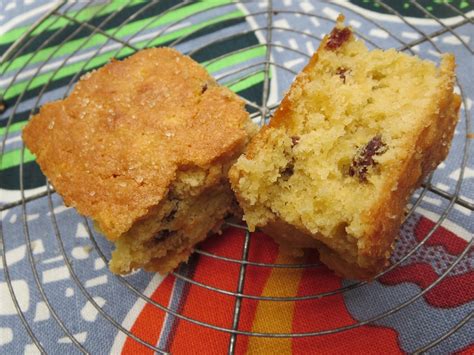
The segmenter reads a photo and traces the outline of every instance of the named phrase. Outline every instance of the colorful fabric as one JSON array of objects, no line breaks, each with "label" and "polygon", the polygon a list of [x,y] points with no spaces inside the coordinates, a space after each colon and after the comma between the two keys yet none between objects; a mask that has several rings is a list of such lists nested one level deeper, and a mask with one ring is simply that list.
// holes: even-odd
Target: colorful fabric
[{"label": "colorful fabric", "polygon": [[[474,249],[471,244],[474,231],[474,169],[472,101],[474,97],[473,25],[474,5],[468,1],[332,1],[247,1],[237,4],[227,0],[188,2],[163,0],[154,2],[128,1],[56,3],[44,0],[0,1],[0,54],[9,58],[0,64],[0,95],[6,108],[0,115],[1,160],[0,166],[0,353],[38,353],[40,348],[49,353],[125,353],[222,354],[232,349],[237,354],[388,354],[411,353],[441,338],[428,352],[474,354]],[[317,254],[311,251],[298,258],[283,254],[269,237],[259,232],[247,235],[244,229],[234,226],[203,242],[187,264],[166,276],[139,271],[122,278],[109,273],[106,266],[112,246],[92,228],[92,223],[64,205],[60,197],[46,188],[46,181],[31,155],[21,144],[21,130],[32,112],[45,102],[63,97],[81,74],[104,64],[113,57],[123,58],[138,49],[152,46],[171,45],[201,61],[218,80],[258,106],[265,95],[268,107],[275,107],[292,81],[340,11],[370,47],[397,48],[439,62],[439,52],[454,52],[458,65],[458,86],[465,98],[450,155],[427,182],[428,190],[419,189],[412,198],[408,216],[403,226],[391,261],[398,265],[373,282],[362,284],[339,278],[318,262]],[[278,65],[269,66],[269,95],[263,94],[267,58]],[[29,26],[50,11],[50,16],[28,35]],[[7,54],[13,42],[25,35],[21,48]],[[267,32],[269,10],[273,27],[271,38]],[[430,15],[437,16],[453,29],[447,29]],[[248,104],[249,112],[257,114],[256,105]],[[241,260],[245,253],[248,261],[243,268]],[[280,264],[276,268],[261,264]]]}]

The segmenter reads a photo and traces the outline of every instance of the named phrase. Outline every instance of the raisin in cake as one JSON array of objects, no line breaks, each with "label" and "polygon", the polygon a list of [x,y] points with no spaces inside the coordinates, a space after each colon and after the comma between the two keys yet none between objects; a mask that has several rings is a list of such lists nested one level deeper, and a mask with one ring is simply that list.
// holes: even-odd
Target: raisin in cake
[{"label": "raisin in cake", "polygon": [[346,278],[369,279],[386,266],[404,214],[404,209],[410,194],[435,167],[446,157],[457,121],[460,99],[453,91],[455,62],[452,54],[443,55],[439,69],[433,63],[392,50],[368,50],[362,40],[357,40],[349,27],[345,27],[342,15],[330,35],[326,36],[306,67],[298,76],[268,125],[253,138],[245,155],[240,158],[230,171],[231,184],[244,211],[244,218],[251,230],[259,227],[288,249],[301,248],[317,248],[322,262]]},{"label": "raisin in cake", "polygon": [[122,61],[113,61],[97,71],[85,75],[66,99],[44,105],[39,113],[33,117],[23,131],[24,142],[36,156],[41,169],[67,204],[93,220],[96,226],[116,247],[110,263],[111,271],[118,273],[128,273],[133,269],[143,267],[148,270],[166,272],[187,260],[194,245],[205,238],[208,233],[217,230],[232,207],[233,197],[227,178],[228,169],[242,151],[248,141],[249,133],[254,129],[241,99],[225,87],[220,87],[200,65],[172,48],[146,49]]}]

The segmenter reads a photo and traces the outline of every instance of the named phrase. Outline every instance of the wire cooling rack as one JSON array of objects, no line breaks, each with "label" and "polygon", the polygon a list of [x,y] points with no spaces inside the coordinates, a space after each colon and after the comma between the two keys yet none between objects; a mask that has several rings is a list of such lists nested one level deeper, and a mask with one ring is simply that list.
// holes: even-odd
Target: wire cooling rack
[{"label": "wire cooling rack", "polygon": [[[438,39],[444,35],[454,36],[460,43],[460,50],[472,59],[473,50],[457,30],[465,25],[472,26],[474,17],[467,15],[449,2],[442,4],[452,15],[449,21],[440,19],[414,0],[408,3],[426,18],[419,21],[432,20],[429,34],[415,21],[406,18],[388,2],[375,1],[376,6],[383,9],[386,14],[396,17],[398,22],[415,34],[411,38],[394,31],[368,12],[361,12],[348,3],[340,1],[327,3],[331,11],[319,12],[313,9],[289,10],[279,3],[275,4],[270,1],[239,4],[225,3],[198,11],[161,26],[158,31],[150,32],[154,24],[190,2],[175,3],[162,10],[124,37],[120,32],[144,13],[156,11],[159,1],[152,1],[136,6],[128,18],[120,18],[120,9],[128,4],[124,2],[116,10],[99,17],[103,4],[61,2],[42,17],[3,53],[0,63],[4,72],[33,45],[42,56],[40,62],[34,55],[27,57],[16,70],[14,75],[3,91],[5,97],[20,81],[23,86],[12,102],[6,102],[10,111],[3,138],[1,152],[5,153],[10,129],[19,123],[14,120],[19,111],[37,112],[39,106],[51,98],[46,95],[55,90],[58,97],[66,96],[80,76],[92,68],[96,59],[105,53],[110,57],[124,57],[142,48],[157,45],[156,39],[170,37],[166,45],[177,47],[189,55],[196,56],[246,33],[254,35],[259,41],[246,49],[263,49],[261,56],[249,64],[213,74],[220,83],[236,88],[261,73],[257,91],[248,91],[242,94],[253,119],[265,122],[271,115],[283,93],[283,89],[272,87],[273,81],[280,80],[282,88],[286,88],[321,39],[320,30],[304,29],[284,25],[285,20],[302,19],[314,24],[324,24],[329,30],[335,23],[335,13],[343,12],[354,27],[354,31],[372,47],[382,48],[386,42],[400,50],[416,55],[420,46],[427,46],[435,58],[441,51]],[[201,256],[239,265],[240,271],[235,291],[225,290],[196,280],[177,269],[172,275],[184,282],[235,298],[232,327],[226,328],[192,318],[152,299],[124,277],[115,276],[123,292],[131,293],[151,305],[182,320],[229,334],[228,352],[234,354],[237,336],[280,338],[321,336],[345,331],[382,320],[411,305],[439,284],[464,259],[472,257],[472,239],[432,283],[407,300],[375,316],[338,328],[300,333],[259,333],[238,329],[242,300],[247,299],[280,302],[313,300],[339,294],[346,294],[367,286],[366,282],[351,283],[328,292],[293,297],[261,296],[243,293],[247,267],[252,266],[263,268],[317,268],[320,264],[277,264],[249,260],[249,247],[253,237],[242,225],[228,222],[231,226],[246,230],[241,258],[232,258],[196,248],[195,253]],[[53,188],[47,183],[35,188],[29,187],[32,171],[26,168],[29,156],[22,145],[18,171],[18,199],[13,198],[1,207],[2,211],[20,207],[24,217],[16,222],[22,224],[27,256],[32,272],[35,286],[51,315],[69,340],[82,352],[88,352],[56,310],[56,306],[47,295],[35,261],[30,224],[27,217],[27,205],[39,199],[46,198],[58,248],[72,279],[80,291],[104,319],[128,337],[159,353],[167,352],[134,334],[104,309],[90,293],[79,276],[80,271],[71,260],[65,240],[56,213]],[[445,220],[456,205],[473,212],[474,204],[460,194],[472,141],[466,135],[457,150],[459,176],[455,184],[446,190],[433,183],[431,176],[415,194],[407,214],[407,220],[430,194],[443,200],[442,208],[428,233],[409,250],[395,258],[390,268],[377,275],[377,279],[397,268],[423,247]],[[242,11],[222,21],[245,20],[250,26],[236,33],[231,32],[199,42],[195,38],[206,35],[206,24],[174,37],[169,35],[184,24],[212,10],[230,14],[236,7]],[[6,242],[9,237],[2,227],[0,241],[5,279],[19,318],[31,339],[38,349],[45,351],[34,328],[25,315],[13,286],[6,254],[9,250]],[[54,82],[54,76],[71,63],[75,55],[91,45],[87,39],[78,43],[74,50],[61,54],[68,41],[75,39],[82,32],[87,32],[90,40],[99,34],[105,37],[67,78],[60,88]],[[443,334],[420,347],[416,352],[424,352],[441,343],[468,323],[474,315],[468,311],[457,324]],[[103,245],[96,237],[88,222],[84,219],[90,241],[96,253],[106,265],[109,257]],[[471,132],[470,117],[463,86],[457,82],[463,101],[462,121],[464,132]],[[244,52],[242,48],[220,53],[203,64],[209,68],[221,61]],[[382,34],[378,41],[357,29],[357,21],[364,21],[376,33]],[[296,58],[297,66],[277,61],[278,53],[285,53]],[[292,45],[291,38],[314,44],[304,50]],[[40,37],[38,28],[51,29],[49,38]],[[36,59],[39,63],[32,76],[27,69]],[[67,32],[61,22],[74,23],[76,28]],[[47,69],[53,74],[43,81],[39,78]],[[280,36],[286,36],[291,39],[285,44]],[[111,22],[115,24],[114,31],[109,30]],[[34,96],[28,93],[31,88],[35,88]]]}]

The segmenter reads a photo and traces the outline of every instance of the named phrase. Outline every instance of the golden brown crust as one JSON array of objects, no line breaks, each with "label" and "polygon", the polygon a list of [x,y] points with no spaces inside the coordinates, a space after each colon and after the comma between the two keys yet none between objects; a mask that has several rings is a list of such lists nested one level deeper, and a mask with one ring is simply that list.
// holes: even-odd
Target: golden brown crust
[{"label": "golden brown crust", "polygon": [[[353,279],[366,280],[372,278],[376,272],[382,269],[385,266],[387,258],[383,258],[379,260],[379,264],[374,265],[370,268],[363,268],[353,262],[348,261],[319,241],[309,232],[303,232],[279,218],[278,219],[269,221],[266,225],[261,228],[262,231],[273,238],[281,247],[281,251],[296,256],[301,255],[306,248],[318,250],[320,261],[326,265],[338,275],[346,278]],[[324,236],[319,235],[317,239],[324,239]],[[325,241],[330,243],[330,240]]]},{"label": "golden brown crust", "polygon": [[[458,113],[461,101],[459,95],[453,93],[454,73],[454,58],[451,54],[442,58],[441,71],[445,85],[440,89],[433,105],[433,111],[424,118],[425,126],[420,132],[413,132],[413,139],[417,144],[407,152],[407,158],[400,167],[400,169],[392,174],[393,180],[385,182],[385,192],[371,210],[364,216],[367,224],[372,225],[372,229],[366,237],[366,248],[362,249],[359,259],[359,265],[366,265],[372,271],[368,274],[373,276],[387,265],[394,239],[404,216],[404,209],[412,192],[419,187],[428,174],[436,168],[447,156],[458,118]],[[392,189],[395,180],[397,189]]]},{"label": "golden brown crust", "polygon": [[68,98],[44,105],[39,114],[35,115],[23,131],[23,138],[27,146],[36,156],[39,164],[67,205],[76,207],[80,213],[94,219],[102,232],[111,240],[115,240],[128,230],[167,194],[167,190],[177,171],[192,166],[204,168],[217,160],[225,160],[241,150],[247,137],[244,125],[249,121],[243,101],[226,88],[218,86],[205,70],[190,58],[168,48],[142,50],[124,61],[113,61],[102,68],[83,77]]},{"label": "golden brown crust", "polygon": [[[270,127],[283,127],[291,129],[292,121],[287,119],[286,118],[291,110],[293,105],[293,102],[288,94],[295,88],[303,86],[303,83],[306,79],[306,74],[312,71],[318,61],[318,53],[321,49],[325,47],[329,39],[329,35],[325,35],[318,48],[313,54],[310,59],[308,63],[296,77],[287,93],[281,102],[279,106],[271,120],[268,125]],[[341,13],[337,19],[336,28],[345,28],[343,23],[345,18]],[[353,35],[351,31],[351,38]]]}]

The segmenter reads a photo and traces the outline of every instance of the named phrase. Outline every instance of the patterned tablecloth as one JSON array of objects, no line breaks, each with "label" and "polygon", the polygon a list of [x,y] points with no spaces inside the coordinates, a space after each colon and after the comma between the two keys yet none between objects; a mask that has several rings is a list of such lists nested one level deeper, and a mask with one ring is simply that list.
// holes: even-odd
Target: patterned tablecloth
[{"label": "patterned tablecloth", "polygon": [[[39,344],[47,353],[153,353],[153,347],[172,353],[226,353],[231,345],[236,353],[369,353],[380,354],[412,352],[446,335],[451,335],[429,350],[433,353],[474,353],[474,252],[471,242],[474,230],[474,169],[472,101],[474,97],[473,22],[474,4],[468,0],[443,1],[431,0],[416,2],[359,0],[330,2],[283,0],[236,3],[223,0],[184,3],[166,0],[152,2],[130,1],[58,3],[44,0],[0,1],[0,54],[9,58],[0,65],[0,95],[6,108],[0,115],[1,158],[0,163],[0,254],[0,354],[37,353]],[[211,237],[199,247],[199,252],[170,276],[139,272],[120,278],[108,272],[106,265],[112,247],[73,209],[65,207],[59,195],[46,193],[45,180],[31,154],[22,148],[21,131],[32,111],[45,102],[62,97],[81,73],[104,64],[113,57],[122,58],[133,53],[134,48],[172,45],[204,64],[215,77],[246,98],[261,105],[267,41],[272,39],[268,58],[278,66],[270,66],[268,106],[276,105],[323,35],[330,30],[338,13],[343,12],[356,32],[372,47],[398,48],[438,62],[440,52],[453,52],[457,57],[459,86],[465,98],[449,158],[434,173],[426,191],[418,190],[411,200],[415,207],[402,228],[392,262],[404,261],[372,283],[360,285],[337,277],[320,265],[313,254],[296,260],[280,254],[276,245],[265,234],[253,233],[248,240],[249,262],[291,264],[312,263],[313,267],[273,268],[250,264],[243,268],[240,263],[213,257],[208,254],[241,260],[246,231],[231,227],[221,236]],[[317,335],[283,338],[247,336],[247,332],[289,334],[318,333]],[[6,52],[14,41],[25,35],[21,51]],[[26,32],[34,22],[54,10],[31,34]],[[265,300],[266,296],[294,298],[285,301]],[[270,12],[273,25],[271,36],[266,31]],[[244,271],[246,276],[239,289],[239,277]],[[237,329],[243,334],[233,335],[227,330]],[[345,292],[329,293],[344,287]]]}]

